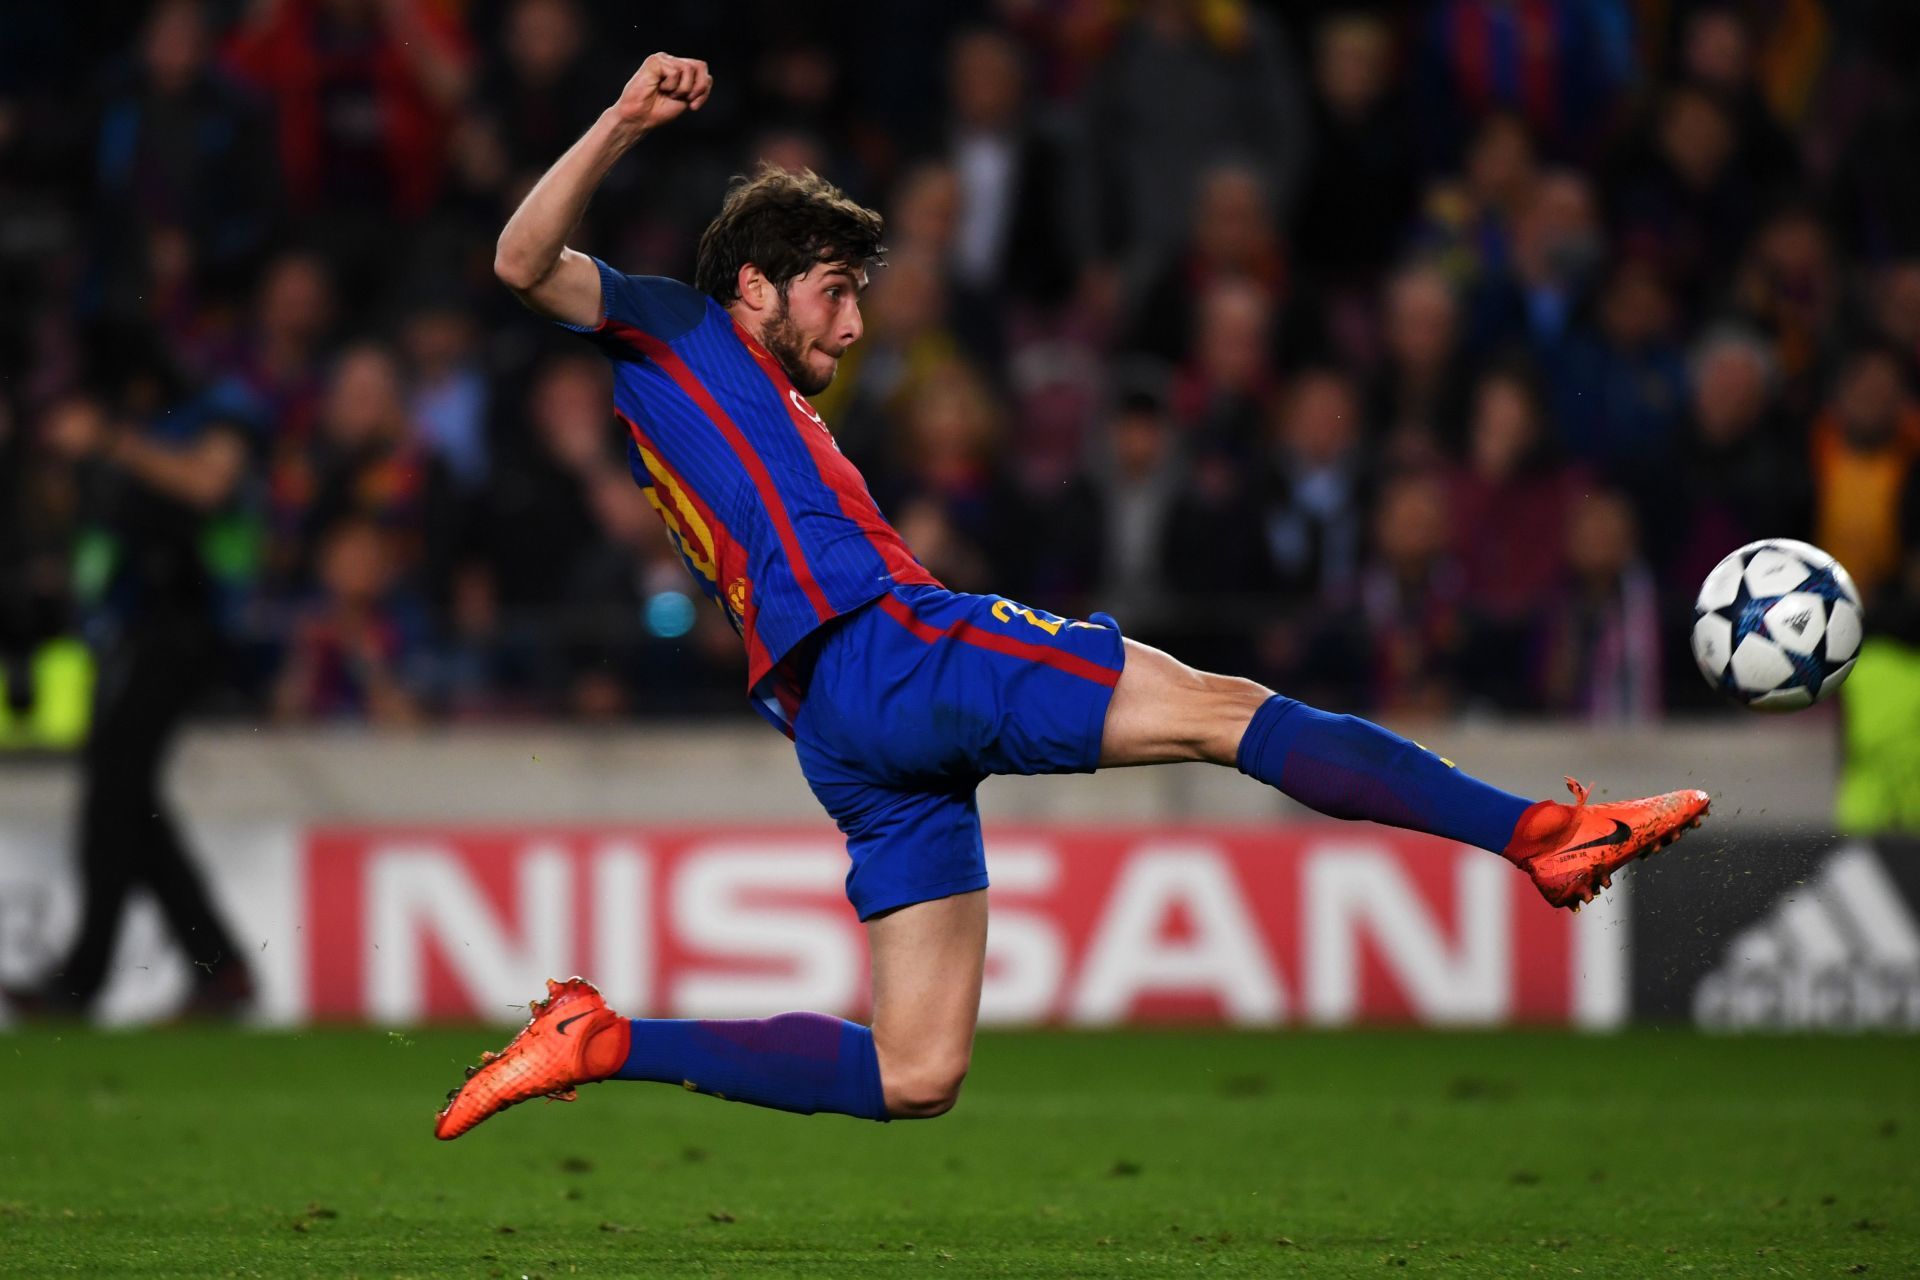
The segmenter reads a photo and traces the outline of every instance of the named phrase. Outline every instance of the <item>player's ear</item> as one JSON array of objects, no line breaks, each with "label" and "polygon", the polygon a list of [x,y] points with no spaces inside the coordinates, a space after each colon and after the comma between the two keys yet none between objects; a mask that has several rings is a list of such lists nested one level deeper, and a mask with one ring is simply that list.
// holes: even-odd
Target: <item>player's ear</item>
[{"label": "player's ear", "polygon": [[758,267],[751,263],[743,263],[739,269],[736,286],[739,298],[749,309],[756,312],[771,304],[772,284]]}]

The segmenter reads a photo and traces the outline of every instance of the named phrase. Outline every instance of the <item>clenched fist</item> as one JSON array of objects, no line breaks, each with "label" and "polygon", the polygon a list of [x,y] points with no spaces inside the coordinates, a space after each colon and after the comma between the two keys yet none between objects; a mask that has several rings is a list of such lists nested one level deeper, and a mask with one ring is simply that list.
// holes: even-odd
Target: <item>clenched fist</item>
[{"label": "clenched fist", "polygon": [[622,123],[646,131],[673,120],[690,110],[699,110],[712,90],[712,77],[704,61],[656,53],[647,58],[625,87],[613,111]]}]

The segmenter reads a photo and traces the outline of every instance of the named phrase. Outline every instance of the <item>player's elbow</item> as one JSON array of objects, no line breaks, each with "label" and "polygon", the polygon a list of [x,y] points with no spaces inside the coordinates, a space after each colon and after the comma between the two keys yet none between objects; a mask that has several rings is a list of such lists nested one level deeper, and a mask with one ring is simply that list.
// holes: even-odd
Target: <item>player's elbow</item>
[{"label": "player's elbow", "polygon": [[493,266],[495,276],[505,286],[517,294],[523,294],[537,287],[545,277],[546,272],[523,254],[515,252],[504,238],[497,246]]},{"label": "player's elbow", "polygon": [[966,1058],[955,1059],[931,1059],[909,1065],[887,1075],[882,1083],[889,1116],[898,1119],[933,1118],[947,1113],[956,1105],[968,1067]]},{"label": "player's elbow", "polygon": [[536,281],[531,270],[501,251],[495,256],[493,268],[495,276],[505,286],[517,294],[532,288]]}]

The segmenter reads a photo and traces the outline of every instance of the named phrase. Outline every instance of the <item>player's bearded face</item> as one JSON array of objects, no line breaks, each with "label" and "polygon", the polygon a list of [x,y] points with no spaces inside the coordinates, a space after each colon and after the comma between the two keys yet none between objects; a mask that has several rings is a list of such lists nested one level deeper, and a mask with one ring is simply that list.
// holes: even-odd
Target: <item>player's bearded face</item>
[{"label": "player's bearded face", "polygon": [[777,311],[767,325],[764,335],[764,345],[780,363],[795,387],[804,395],[813,395],[823,391],[829,386],[837,369],[837,360],[827,359],[813,347],[818,337],[806,334],[793,317],[789,291],[782,293]]},{"label": "player's bearded face", "polygon": [[830,266],[816,269],[793,281],[779,295],[778,306],[761,333],[763,345],[778,360],[797,390],[806,395],[815,395],[830,386],[841,357],[862,332],[857,299],[859,282],[847,268]]},{"label": "player's bearded face", "polygon": [[810,395],[824,389],[824,385],[809,385],[819,380],[807,366],[805,360],[808,344],[793,320],[789,298],[783,293],[774,316],[768,321],[762,335],[764,345],[779,362],[789,378],[802,393]]}]

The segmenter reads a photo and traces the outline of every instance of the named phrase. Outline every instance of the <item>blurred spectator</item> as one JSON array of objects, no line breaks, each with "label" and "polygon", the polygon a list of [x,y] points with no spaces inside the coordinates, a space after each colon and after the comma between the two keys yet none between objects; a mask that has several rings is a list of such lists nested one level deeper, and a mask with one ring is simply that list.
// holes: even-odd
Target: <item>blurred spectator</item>
[{"label": "blurred spectator", "polygon": [[1358,393],[1350,378],[1336,369],[1304,369],[1272,403],[1263,471],[1262,515],[1267,551],[1282,590],[1294,600],[1349,596],[1362,562],[1369,480],[1365,464],[1363,426]]},{"label": "blurred spectator", "polygon": [[1902,495],[1920,459],[1920,406],[1914,403],[1899,356],[1884,347],[1867,347],[1851,357],[1839,375],[1834,399],[1815,422],[1812,443],[1812,470],[1815,489],[1815,542],[1847,567],[1863,595],[1869,599],[1893,576],[1902,560],[1900,509]]},{"label": "blurred spectator", "polygon": [[1543,423],[1537,391],[1528,376],[1518,368],[1497,368],[1482,377],[1474,391],[1465,464],[1454,470],[1451,486],[1454,540],[1465,588],[1481,616],[1512,635],[1526,632],[1564,575],[1564,540],[1555,536],[1576,491],[1572,476],[1559,464]]},{"label": "blurred spectator", "polygon": [[1184,478],[1179,438],[1171,421],[1164,380],[1138,364],[1122,373],[1123,385],[1099,432],[1085,470],[1074,480],[1056,510],[1048,549],[1053,589],[1066,593],[1061,606],[1082,613],[1098,608],[1114,614],[1131,633],[1155,627],[1161,620],[1168,589],[1179,589],[1190,567],[1179,553],[1172,555],[1170,584],[1167,548],[1169,529]]},{"label": "blurred spectator", "polygon": [[[537,373],[529,403],[534,456],[497,470],[466,562],[455,572],[446,647],[439,673],[440,694],[457,715],[586,713],[601,718],[630,709],[643,619],[655,633],[677,638],[692,624],[696,603],[660,518],[649,505],[661,495],[640,487],[611,450],[604,363],[589,357],[562,356]],[[662,603],[643,585],[655,571],[668,573],[672,600]],[[677,670],[659,674],[665,686],[687,677]],[[728,688],[736,674],[727,666]]]},{"label": "blurred spectator", "polygon": [[1369,416],[1392,451],[1404,437],[1436,451],[1457,452],[1463,440],[1467,375],[1458,302],[1452,286],[1441,272],[1429,266],[1412,266],[1395,275],[1385,288],[1381,365],[1369,394]]},{"label": "blurred spectator", "polygon": [[1087,236],[1094,254],[1129,267],[1162,260],[1188,228],[1185,216],[1204,170],[1224,160],[1244,161],[1258,173],[1278,210],[1288,212],[1309,148],[1302,80],[1283,32],[1244,0],[1146,0],[1128,21],[1088,87],[1083,107],[1083,145],[1087,167]]},{"label": "blurred spectator", "polygon": [[[1202,175],[1192,214],[1192,223],[1186,244],[1161,266],[1136,305],[1125,340],[1128,347],[1172,362],[1205,354],[1194,347],[1205,344],[1195,325],[1215,284],[1237,283],[1257,292],[1271,318],[1286,297],[1286,267],[1272,208],[1258,174],[1244,165],[1220,165]],[[1276,335],[1268,332],[1267,344],[1273,348]]]},{"label": "blurred spectator", "polygon": [[[995,449],[1005,427],[1003,410],[983,377],[969,365],[955,359],[932,371],[905,400],[900,423],[900,464],[883,486],[883,506],[902,520],[901,533],[934,576],[956,591],[998,591],[1018,597],[1024,593],[1034,569],[1032,550],[1035,516],[1000,462]],[[927,540],[924,547],[906,531],[909,520]]]},{"label": "blurred spectator", "polygon": [[[658,651],[661,642],[677,643],[690,627],[697,638],[704,624],[720,637],[732,635],[721,611],[688,591],[683,568],[652,502],[657,495],[637,487],[623,467],[597,467],[586,482],[586,501],[594,523],[593,538],[571,564],[571,600],[562,617],[565,630],[560,650],[564,699],[555,706],[600,720],[632,710],[636,700],[636,675],[649,701],[669,706],[691,706],[694,697],[704,694],[708,706],[729,706],[737,685],[736,652],[729,646],[716,656],[710,641],[701,644],[697,654],[674,653],[668,661]],[[633,622],[639,618],[652,642],[644,653]]]},{"label": "blurred spectator", "polygon": [[446,122],[467,93],[469,52],[464,34],[439,6],[420,0],[254,0],[227,53],[232,67],[273,99],[279,117],[280,147],[290,193],[299,211],[368,207],[390,215],[411,216],[424,212],[436,194]]},{"label": "blurred spectator", "polygon": [[1445,164],[1474,124],[1496,110],[1520,114],[1532,134],[1546,142],[1557,157],[1589,159],[1614,122],[1637,70],[1633,62],[1633,6],[1626,0],[1542,0],[1521,5],[1505,0],[1443,0],[1429,6],[1419,44],[1420,117],[1432,161]]},{"label": "blurred spectator", "polygon": [[1462,287],[1474,287],[1509,270],[1515,228],[1534,196],[1538,168],[1533,143],[1523,123],[1510,114],[1494,114],[1478,127],[1467,149],[1459,175],[1432,184],[1425,193],[1413,240],[1418,250]]},{"label": "blurred spectator", "polygon": [[753,114],[758,119],[780,120],[785,128],[800,130],[818,138],[847,136],[847,87],[843,81],[841,61],[832,45],[820,37],[821,26],[807,20],[820,15],[804,5],[762,6],[762,16],[774,25],[777,35],[761,44],[752,71]]},{"label": "blurred spectator", "polygon": [[595,118],[616,98],[624,79],[620,68],[606,64],[579,0],[514,0],[506,9],[498,43],[498,58],[486,69],[475,103],[496,121],[501,144],[516,185],[529,185],[592,124]]},{"label": "blurred spectator", "polygon": [[1880,272],[1875,283],[1874,311],[1880,337],[1901,353],[1910,377],[1920,377],[1920,257],[1891,264]]},{"label": "blurred spectator", "polygon": [[1003,300],[990,285],[970,286],[955,276],[954,267],[959,258],[963,191],[957,170],[944,160],[924,161],[908,170],[896,186],[888,215],[889,246],[903,255],[922,255],[928,268],[938,272],[943,310],[940,317],[969,358],[987,368],[998,368],[1004,357]]},{"label": "blurred spectator", "polygon": [[1289,605],[1276,588],[1277,580],[1264,535],[1260,479],[1237,455],[1202,443],[1185,469],[1185,483],[1167,522],[1161,556],[1171,605],[1158,621],[1168,644],[1209,668],[1253,672],[1258,642]]},{"label": "blurred spectator", "polygon": [[[1744,14],[1749,20],[1755,46],[1755,78],[1772,109],[1782,120],[1802,121],[1829,68],[1835,34],[1836,6],[1817,0],[1793,0],[1787,4],[1744,5]],[[1866,12],[1850,14],[1855,35],[1876,46],[1895,50],[1901,41],[1881,38],[1908,29],[1902,19],[1901,6],[1870,6]]]},{"label": "blurred spectator", "polygon": [[1560,439],[1569,454],[1626,476],[1658,463],[1671,452],[1685,397],[1684,355],[1676,337],[1673,301],[1650,263],[1627,258],[1614,269],[1597,296],[1595,331],[1576,330],[1553,350],[1546,365],[1553,390],[1553,405]]},{"label": "blurred spectator", "polygon": [[1810,208],[1791,205],[1769,219],[1752,238],[1734,280],[1734,303],[1744,316],[1772,337],[1782,406],[1793,413],[1810,415],[1817,406],[1816,380],[1831,367],[1842,311],[1842,282],[1829,235]]},{"label": "blurred spectator", "polygon": [[1328,286],[1370,286],[1394,259],[1418,203],[1417,149],[1408,105],[1395,83],[1392,32],[1382,18],[1362,12],[1337,14],[1323,21],[1316,34],[1314,66],[1316,141],[1304,184],[1295,235],[1302,267]]},{"label": "blurred spectator", "polygon": [[1714,565],[1732,549],[1766,536],[1806,536],[1809,492],[1807,468],[1799,451],[1790,446],[1775,416],[1772,398],[1773,369],[1769,346],[1748,330],[1728,326],[1711,332],[1697,344],[1690,360],[1690,413],[1675,472],[1662,488],[1662,518],[1648,529],[1663,532],[1661,552],[1674,596],[1688,598]]},{"label": "blurred spectator", "polygon": [[998,0],[969,0],[965,3],[905,5],[863,0],[851,7],[842,0],[760,0],[762,7],[775,13],[792,13],[794,22],[815,38],[820,31],[831,32],[833,48],[854,71],[846,76],[849,117],[841,131],[849,138],[859,174],[881,180],[895,168],[901,155],[922,151],[939,136],[946,119],[947,100],[935,89],[956,45],[966,34],[988,23],[1005,28]]},{"label": "blurred spectator", "polygon": [[956,279],[967,289],[1041,305],[1056,305],[1068,295],[1076,276],[1077,250],[1068,236],[1068,159],[1054,140],[1035,123],[1026,95],[1023,51],[1005,34],[985,29],[965,33],[955,41],[948,59],[949,124],[948,157],[958,185],[959,209],[953,263]]},{"label": "blurred spectator", "polygon": [[281,493],[281,528],[295,527],[302,548],[314,548],[318,534],[350,516],[366,518],[380,527],[396,583],[438,606],[446,601],[454,552],[466,533],[465,522],[446,467],[426,445],[408,411],[397,362],[388,348],[365,342],[346,350],[337,361],[329,385],[318,436]]},{"label": "blurred spectator", "polygon": [[1572,504],[1565,528],[1570,576],[1552,610],[1543,665],[1545,703],[1550,709],[1601,722],[1641,721],[1658,717],[1661,704],[1661,611],[1653,575],[1640,555],[1634,507],[1622,493],[1602,490],[1585,494]]},{"label": "blurred spectator", "polygon": [[[619,441],[610,406],[611,393],[605,363],[591,355],[565,355],[548,360],[536,370],[526,402],[523,429],[528,447],[513,462],[494,471],[475,543],[491,573],[493,596],[520,646],[533,642],[524,632],[567,613],[584,599],[574,575],[595,558],[604,540],[595,517],[606,505],[597,495],[600,481],[611,472],[633,487],[621,454],[614,451]],[[666,541],[655,528],[655,540]]]},{"label": "blurred spectator", "polygon": [[464,489],[477,489],[487,478],[490,460],[486,428],[489,388],[480,357],[477,334],[468,309],[449,299],[417,310],[405,322],[402,339],[409,365],[408,414],[420,427],[423,440],[446,464],[454,480]]},{"label": "blurred spectator", "polygon": [[169,320],[175,328],[193,322],[192,298],[167,299],[168,289],[199,288],[217,297],[243,292],[251,269],[267,245],[277,211],[277,174],[267,122],[258,108],[209,66],[206,14],[199,0],[160,0],[147,15],[133,63],[115,71],[103,103],[96,145],[94,238],[104,316],[126,322]]},{"label": "blurred spectator", "polygon": [[1200,298],[1187,360],[1176,384],[1175,410],[1188,433],[1208,446],[1243,458],[1255,452],[1263,406],[1276,382],[1272,353],[1274,317],[1272,299],[1250,280],[1226,279],[1213,282]]},{"label": "blurred spectator", "polygon": [[1470,638],[1459,571],[1450,553],[1450,513],[1445,485],[1437,475],[1413,472],[1387,482],[1372,515],[1374,550],[1359,580],[1356,619],[1361,628],[1355,651],[1365,657],[1364,698],[1366,705],[1386,715],[1438,716],[1456,710],[1459,698],[1459,668]]},{"label": "blurred spectator", "polygon": [[407,685],[407,672],[416,644],[394,599],[391,558],[383,529],[370,518],[350,514],[319,536],[317,595],[294,624],[289,650],[273,694],[274,715],[284,721],[353,719],[381,726],[406,726],[419,720],[419,709]]},{"label": "blurred spectator", "polygon": [[[1920,137],[1920,99],[1913,91],[1914,56],[1920,52],[1909,7],[1885,4],[1866,16],[1880,19],[1872,41],[1862,41],[1867,66],[1853,68],[1865,99],[1858,123],[1842,141],[1831,181],[1836,225],[1847,247],[1870,263],[1920,254],[1920,172],[1908,162]],[[1843,120],[1851,113],[1835,112]]]},{"label": "blurred spectator", "polygon": [[866,335],[844,355],[834,382],[811,401],[830,424],[843,451],[868,474],[885,467],[891,457],[893,422],[905,401],[928,375],[959,357],[960,344],[947,321],[947,289],[937,260],[930,252],[911,246],[889,252],[886,267],[874,273],[863,307]]},{"label": "blurred spectator", "polygon": [[1617,242],[1623,252],[1651,260],[1676,288],[1684,315],[1697,320],[1729,274],[1753,224],[1759,196],[1736,163],[1738,139],[1728,113],[1715,96],[1700,87],[1685,85],[1669,88],[1621,153],[1607,187]]},{"label": "blurred spectator", "polygon": [[426,0],[252,0],[227,49],[228,65],[272,101],[278,121],[278,146],[288,197],[312,235],[342,263],[344,280],[356,295],[374,285],[373,274],[391,266],[392,224],[417,219],[433,206],[445,174],[449,130],[469,87],[471,55],[464,31],[444,7]]},{"label": "blurred spectator", "polygon": [[1551,347],[1563,342],[1605,257],[1607,245],[1592,187],[1585,177],[1568,169],[1543,173],[1520,204],[1508,268],[1485,283],[1477,304],[1476,339],[1485,350],[1521,339],[1538,347]]},{"label": "blurred spectator", "polygon": [[991,578],[991,570],[981,550],[957,528],[951,512],[934,496],[916,491],[892,506],[892,522],[914,554],[938,578],[952,589],[964,591],[984,591]]},{"label": "blurred spectator", "polygon": [[314,255],[292,250],[275,257],[264,267],[250,314],[232,337],[209,357],[212,374],[233,382],[259,405],[261,416],[270,426],[273,450],[305,446],[312,436],[324,387],[324,356],[336,313],[331,278],[324,263]]},{"label": "blurred spectator", "polygon": [[1700,6],[1686,17],[1680,49],[1682,75],[1717,96],[1733,126],[1736,140],[1734,161],[1758,193],[1773,193],[1791,189],[1801,179],[1798,151],[1764,93],[1758,80],[1754,32],[1745,11],[1730,0],[1717,0]]}]

